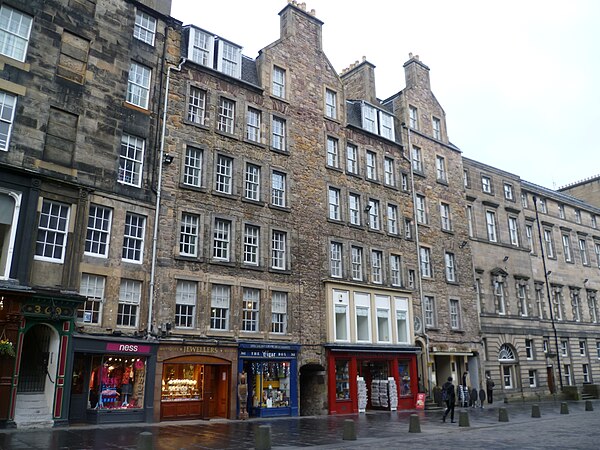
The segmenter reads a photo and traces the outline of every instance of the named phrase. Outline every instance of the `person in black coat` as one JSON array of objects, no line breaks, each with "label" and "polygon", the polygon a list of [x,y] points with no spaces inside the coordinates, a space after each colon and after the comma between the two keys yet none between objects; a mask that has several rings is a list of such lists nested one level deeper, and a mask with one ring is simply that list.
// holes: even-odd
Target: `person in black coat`
[{"label": "person in black coat", "polygon": [[494,381],[492,380],[490,374],[488,373],[490,372],[486,373],[486,387],[488,403],[491,404],[493,403],[493,389],[495,385]]},{"label": "person in black coat", "polygon": [[455,388],[452,382],[452,377],[448,377],[447,382],[444,383],[442,387],[442,393],[445,393],[445,397],[446,409],[443,415],[443,422],[445,422],[448,415],[450,412],[451,422],[454,423],[454,411],[455,407],[456,395]]}]

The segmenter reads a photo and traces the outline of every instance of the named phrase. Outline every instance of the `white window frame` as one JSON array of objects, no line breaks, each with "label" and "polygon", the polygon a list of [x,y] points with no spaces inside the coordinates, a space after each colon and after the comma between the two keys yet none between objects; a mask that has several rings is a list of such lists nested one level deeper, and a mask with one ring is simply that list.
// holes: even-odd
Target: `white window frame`
[{"label": "white window frame", "polygon": [[450,298],[449,301],[450,328],[454,330],[458,330],[461,328],[460,305],[459,299],[454,299]]},{"label": "white window frame", "polygon": [[362,105],[362,128],[367,131],[377,134],[378,130],[377,119],[377,111],[374,107],[363,102]]},{"label": "white window frame", "polygon": [[514,190],[512,184],[508,183],[504,183],[503,187],[504,189],[504,195],[505,199],[510,200],[514,200]]},{"label": "white window frame", "polygon": [[271,144],[272,148],[283,152],[287,152],[286,141],[286,120],[280,117],[276,116],[272,116],[271,129],[272,132],[271,137]]},{"label": "white window frame", "polygon": [[391,310],[390,297],[386,295],[375,295],[375,306],[377,339],[377,343],[392,343],[391,322]]},{"label": "white window frame", "polygon": [[412,165],[413,171],[420,173],[424,173],[422,154],[421,149],[418,147],[413,145],[411,153],[412,157],[411,163]]},{"label": "white window frame", "polygon": [[198,257],[200,220],[199,216],[194,214],[183,212],[181,215],[179,245],[179,253],[181,256],[192,257]]},{"label": "white window frame", "polygon": [[492,181],[490,177],[483,175],[481,176],[482,192],[490,194],[492,193]]},{"label": "white window frame", "polygon": [[261,121],[262,113],[258,108],[248,107],[246,114],[246,139],[253,142],[260,143],[261,141]]},{"label": "white window frame", "polygon": [[433,276],[431,261],[431,249],[427,247],[420,247],[420,257],[421,273],[422,277],[427,278],[432,278]]},{"label": "white window frame", "polygon": [[364,276],[363,269],[363,247],[353,246],[351,248],[351,268],[352,266],[351,278],[356,281],[362,281]]},{"label": "white window frame", "polygon": [[434,328],[436,325],[435,302],[435,297],[426,295],[423,298],[423,307],[425,324],[424,324],[426,328]]},{"label": "white window frame", "polygon": [[333,187],[328,187],[328,203],[329,209],[328,207],[329,212],[328,216],[330,220],[341,221],[341,207],[340,203],[341,197],[341,190]]},{"label": "white window frame", "polygon": [[145,235],[146,217],[141,215],[130,212],[126,213],[123,236],[122,260],[126,262],[141,264],[144,258]]},{"label": "white window frame", "polygon": [[447,231],[451,231],[452,229],[452,222],[451,218],[450,205],[442,202],[440,205],[441,229]]},{"label": "white window frame", "polygon": [[411,105],[409,105],[409,124],[410,128],[417,130],[419,129],[418,112],[417,108]]},{"label": "white window frame", "polygon": [[338,139],[327,135],[327,164],[329,167],[338,168],[340,167],[339,148],[339,143]]},{"label": "white window frame", "polygon": [[508,225],[510,241],[511,245],[518,246],[520,245],[519,241],[518,224],[517,218],[509,215],[508,220]]},{"label": "white window frame", "polygon": [[[134,328],[138,326],[140,309],[142,282],[137,280],[127,279],[121,279],[119,293],[119,297],[116,326],[120,328]],[[135,320],[133,324],[131,323],[132,319]],[[123,322],[127,319],[126,323]]]},{"label": "white window frame", "polygon": [[519,310],[521,317],[527,317],[529,312],[527,303],[528,301],[526,285],[522,283],[518,282],[516,285],[516,291],[518,300],[520,304],[520,310]]},{"label": "white window frame", "polygon": [[[356,343],[363,343],[372,342],[371,307],[371,294],[355,292],[354,295],[354,309],[355,323]],[[366,331],[367,336],[363,336],[360,332]]]},{"label": "white window frame", "polygon": [[271,174],[271,205],[283,208],[287,207],[287,189],[286,174],[282,172],[273,170]]},{"label": "white window frame", "polygon": [[374,199],[369,199],[369,204],[368,202],[369,207],[368,211],[369,217],[369,228],[373,230],[380,230],[381,226],[380,221],[380,210],[379,212],[380,205],[378,200]]},{"label": "white window frame", "polygon": [[466,212],[468,228],[468,233],[469,237],[474,237],[474,230],[475,232],[474,222],[473,209],[472,205],[467,205],[466,208]]},{"label": "white window frame", "polygon": [[24,63],[27,53],[29,40],[33,22],[32,17],[8,6],[4,4],[0,6],[0,23],[4,25],[0,29],[0,41],[3,45],[0,48],[0,54]]},{"label": "white window frame", "polygon": [[445,158],[441,156],[437,155],[436,156],[436,173],[437,179],[438,181],[447,182],[447,173],[446,169]]},{"label": "white window frame", "polygon": [[[70,219],[70,206],[66,204],[45,199],[42,203],[39,219],[36,245],[35,260],[46,261],[56,263],[64,263],[68,238]],[[56,249],[59,249],[60,256],[56,256]],[[46,256],[49,249],[51,256]]]},{"label": "white window frame", "polygon": [[384,157],[384,183],[389,186],[396,186],[395,170],[395,166],[393,158],[388,157]]},{"label": "white window frame", "polygon": [[371,279],[372,283],[377,284],[383,284],[383,252],[380,250],[371,250]]},{"label": "white window frame", "polygon": [[526,359],[529,360],[533,360],[534,358],[533,352],[534,346],[533,340],[529,339],[525,339],[525,347]]},{"label": "white window frame", "polygon": [[259,319],[260,315],[260,289],[244,287],[243,292],[242,319],[242,326],[241,331],[255,333],[260,331],[260,323]]},{"label": "white window frame", "polygon": [[337,93],[331,89],[325,88],[325,115],[330,118],[337,119]]},{"label": "white window frame", "polygon": [[195,86],[190,86],[189,90],[188,103],[187,120],[192,123],[200,125],[204,125],[206,118],[206,91],[203,90]]},{"label": "white window frame", "polygon": [[230,327],[229,322],[230,322],[231,302],[231,286],[218,284],[213,284],[211,290],[211,308],[209,329],[219,331],[228,331]]},{"label": "white window frame", "polygon": [[428,222],[427,204],[425,196],[420,194],[416,194],[415,198],[416,204],[416,214],[417,222],[421,224],[427,224]]},{"label": "white window frame", "polygon": [[333,303],[333,309],[332,313],[334,318],[333,323],[333,333],[334,341],[339,342],[350,342],[350,326],[349,303],[349,292],[335,289],[332,291]]},{"label": "white window frame", "polygon": [[286,70],[278,66],[273,66],[272,75],[272,94],[277,97],[282,98],[286,98]]},{"label": "white window frame", "polygon": [[254,225],[246,224],[244,225],[243,258],[243,263],[246,265],[258,266],[260,259],[260,227]]},{"label": "white window frame", "polygon": [[103,258],[107,258],[109,253],[110,239],[112,220],[112,209],[92,203],[89,208],[84,254],[91,256]]},{"label": "white window frame", "polygon": [[203,182],[203,163],[204,153],[202,149],[196,147],[188,146],[186,148],[183,175],[183,184],[195,187],[201,187]]},{"label": "white window frame", "polygon": [[567,262],[573,262],[572,254],[571,250],[570,241],[570,235],[568,234],[562,234],[563,251],[565,260]]},{"label": "white window frame", "polygon": [[391,254],[389,258],[390,270],[390,282],[392,286],[398,287],[403,285],[402,274],[402,259],[400,255]]},{"label": "white window frame", "polygon": [[154,46],[156,27],[157,22],[155,18],[142,11],[138,9],[136,13],[133,35],[135,38],[151,46]]},{"label": "white window frame", "polygon": [[244,198],[249,200],[256,201],[260,201],[260,193],[261,171],[261,167],[255,164],[250,163],[246,163],[245,169],[244,182]]},{"label": "white window frame", "polygon": [[278,270],[287,270],[287,234],[285,231],[277,230],[272,230],[271,239],[271,268]]},{"label": "white window frame", "polygon": [[215,218],[214,222],[212,248],[212,259],[226,262],[231,260],[232,225],[230,220],[219,218]]},{"label": "white window frame", "polygon": [[241,78],[241,69],[242,61],[241,48],[229,42],[220,39],[218,43],[217,70],[229,76],[236,78]]},{"label": "white window frame", "polygon": [[589,260],[587,252],[587,244],[586,239],[582,238],[579,238],[578,241],[579,249],[580,253],[581,261],[583,265],[589,265]]},{"label": "white window frame", "polygon": [[284,292],[276,291],[271,292],[271,333],[281,335],[287,334],[287,310],[288,294]]},{"label": "white window frame", "polygon": [[490,242],[497,242],[498,240],[496,226],[496,212],[488,210],[486,212],[486,219],[487,237]]},{"label": "white window frame", "polygon": [[366,158],[366,175],[367,179],[372,180],[377,180],[377,156],[375,152],[367,150],[365,158]]},{"label": "white window frame", "polygon": [[198,283],[194,281],[182,280],[176,280],[176,287],[175,321],[175,327],[178,328],[190,329],[195,327],[195,322],[197,299],[197,293]]},{"label": "white window frame", "polygon": [[543,239],[545,244],[546,250],[546,256],[549,258],[554,258],[555,256],[554,247],[552,237],[552,230],[548,228],[544,228],[543,231]]},{"label": "white window frame", "polygon": [[355,174],[359,174],[358,148],[356,145],[351,144],[347,144],[346,149],[346,166],[348,173]]},{"label": "white window frame", "polygon": [[445,264],[446,280],[450,282],[457,282],[456,271],[456,262],[455,255],[450,252],[445,252]]},{"label": "white window frame", "polygon": [[[0,151],[8,151],[9,147],[16,108],[17,97],[5,91],[0,91]],[[5,8],[3,4],[1,8]]]},{"label": "white window frame", "polygon": [[392,204],[388,204],[387,211],[387,217],[388,233],[394,235],[399,235],[398,214],[398,207]]},{"label": "white window frame", "polygon": [[526,224],[525,227],[526,233],[526,237],[528,242],[529,250],[530,248],[530,253],[533,254],[535,253],[535,249],[533,237],[533,226],[529,224]]},{"label": "white window frame", "polygon": [[343,251],[343,244],[339,242],[330,242],[330,275],[335,278],[342,278],[343,274],[343,257],[342,259]]},{"label": "white window frame", "polygon": [[141,187],[144,162],[145,144],[145,139],[136,136],[123,133],[121,139],[119,163],[118,183],[124,184],[136,187]]},{"label": "white window frame", "polygon": [[[77,322],[94,325],[98,325],[102,323],[103,306],[105,299],[105,295],[106,277],[94,274],[82,273],[79,294],[86,297],[86,301],[79,307]],[[83,316],[82,320],[79,319],[79,312],[81,312]]]},{"label": "white window frame", "polygon": [[383,137],[390,140],[394,141],[395,139],[394,120],[393,116],[382,111],[378,111],[379,125],[379,134]]},{"label": "white window frame", "polygon": [[355,193],[349,193],[348,199],[349,215],[349,220],[350,224],[358,226],[362,225],[361,216],[361,206],[360,195]]},{"label": "white window frame", "polygon": [[434,139],[441,140],[441,120],[436,117],[432,117],[432,123],[433,135]]},{"label": "white window frame", "polygon": [[150,89],[152,77],[152,70],[144,65],[131,61],[128,79],[128,85],[126,102],[143,109],[148,109],[149,105]]},{"label": "white window frame", "polygon": [[215,163],[215,191],[226,194],[233,194],[233,168],[234,162],[233,158],[218,153]]},{"label": "white window frame", "polygon": [[[407,344],[411,342],[410,335],[410,320],[409,299],[404,297],[394,297],[395,313],[396,321],[395,319],[396,337],[396,341],[400,344]],[[404,322],[404,326],[400,326],[400,322]]]},{"label": "white window frame", "polygon": [[223,132],[229,134],[234,134],[235,126],[235,112],[236,106],[236,102],[227,98],[221,97],[219,99],[218,109],[217,126],[218,131]]},{"label": "white window frame", "polygon": [[187,56],[194,62],[204,66],[213,67],[214,39],[213,35],[204,31],[194,27],[190,27],[190,31]]}]

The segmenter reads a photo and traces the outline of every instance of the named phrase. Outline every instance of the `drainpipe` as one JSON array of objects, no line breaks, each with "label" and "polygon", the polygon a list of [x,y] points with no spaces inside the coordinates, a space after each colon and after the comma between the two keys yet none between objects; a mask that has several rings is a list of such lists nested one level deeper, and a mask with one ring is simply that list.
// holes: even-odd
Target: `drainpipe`
[{"label": "drainpipe", "polygon": [[155,278],[157,255],[157,246],[161,200],[162,182],[162,174],[165,154],[164,149],[167,115],[168,99],[171,69],[180,72],[183,65],[188,59],[182,58],[178,66],[167,66],[167,75],[165,85],[165,93],[163,109],[162,125],[159,152],[158,165],[158,172],[156,200],[152,247],[151,273],[150,277],[147,328],[147,338],[151,338],[152,332],[153,308],[154,298]]},{"label": "drainpipe", "polygon": [[[432,388],[432,383],[429,362],[430,357],[429,352],[429,337],[426,331],[425,317],[425,313],[423,305],[423,295],[421,269],[420,247],[419,232],[416,207],[416,196],[414,178],[414,172],[411,158],[404,156],[405,159],[409,162],[411,183],[411,190],[413,205],[413,218],[415,237],[416,253],[418,266],[416,271],[421,309],[422,334],[426,342],[425,355],[427,386],[430,393]],[[408,151],[409,155],[412,154],[411,131],[410,127],[403,122],[402,125],[407,131],[408,139]]]}]

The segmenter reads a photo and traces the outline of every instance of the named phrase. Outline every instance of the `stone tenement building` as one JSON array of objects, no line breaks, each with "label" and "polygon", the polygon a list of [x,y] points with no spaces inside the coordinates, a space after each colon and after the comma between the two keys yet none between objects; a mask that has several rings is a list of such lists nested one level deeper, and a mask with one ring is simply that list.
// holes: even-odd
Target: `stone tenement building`
[{"label": "stone tenement building", "polygon": [[600,347],[596,300],[600,246],[597,208],[575,198],[522,181],[519,177],[465,158],[448,139],[444,111],[431,91],[428,67],[412,54],[404,66],[406,87],[384,101],[376,97],[374,65],[364,59],[338,74],[323,51],[322,22],[302,4],[291,2],[280,11],[281,36],[252,59],[243,55],[241,46],[198,26],[184,25],[170,16],[170,1],[99,0],[0,1],[0,333],[15,346],[15,357],[0,353],[0,426],[78,422],[136,422],[198,418],[350,413],[370,409],[413,409],[420,391],[431,396],[446,377],[467,374],[470,387],[480,388],[486,370],[494,378],[497,396],[544,395],[563,386],[591,386],[600,369],[590,350]]},{"label": "stone tenement building", "polygon": [[[0,3],[0,109],[2,113],[0,135],[0,333],[15,345],[16,358],[0,357],[0,420],[3,424],[62,423],[67,421],[144,420],[152,405],[153,379],[147,376],[154,371],[156,344],[146,340],[143,346],[133,336],[145,334],[150,284],[156,154],[165,34],[170,15],[170,2],[103,0],[13,0]],[[119,408],[119,417],[105,413]]]},{"label": "stone tenement building", "polygon": [[467,217],[473,255],[476,289],[479,303],[481,328],[485,347],[485,370],[495,380],[497,393],[506,397],[541,395],[583,386],[583,390],[597,396],[592,384],[600,372],[600,332],[598,302],[600,256],[599,209],[574,197],[527,182],[514,175],[464,157],[464,183],[468,202]]}]

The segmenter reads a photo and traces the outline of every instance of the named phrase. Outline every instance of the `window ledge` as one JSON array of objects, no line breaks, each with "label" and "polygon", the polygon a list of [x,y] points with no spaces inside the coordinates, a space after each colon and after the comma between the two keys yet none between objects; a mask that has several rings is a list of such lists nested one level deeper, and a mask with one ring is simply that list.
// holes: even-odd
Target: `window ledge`
[{"label": "window ledge", "polygon": [[190,190],[198,192],[202,192],[204,193],[208,192],[208,189],[206,187],[200,186],[195,186],[186,184],[182,182],[179,183],[179,188],[181,189]]},{"label": "window ledge", "polygon": [[234,134],[222,131],[217,128],[215,131],[216,134],[224,137],[238,141],[241,140]]},{"label": "window ledge", "polygon": [[269,204],[269,208],[274,210],[278,210],[284,212],[289,213],[291,212],[291,208],[289,207],[276,206],[276,205]]},{"label": "window ledge", "polygon": [[126,101],[123,101],[123,106],[129,109],[136,111],[145,115],[149,115],[152,113],[151,112],[148,108],[144,108],[130,103]]},{"label": "window ledge", "polygon": [[210,131],[210,127],[206,125],[207,120],[205,119],[204,123],[199,123],[193,122],[187,119],[184,119],[183,123],[206,131]]},{"label": "window ledge", "polygon": [[258,200],[254,200],[243,197],[242,200],[242,202],[258,206],[263,207],[264,207],[266,203],[263,201]]}]

